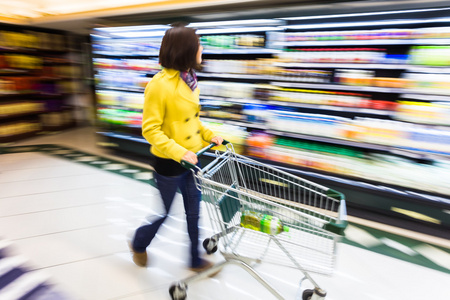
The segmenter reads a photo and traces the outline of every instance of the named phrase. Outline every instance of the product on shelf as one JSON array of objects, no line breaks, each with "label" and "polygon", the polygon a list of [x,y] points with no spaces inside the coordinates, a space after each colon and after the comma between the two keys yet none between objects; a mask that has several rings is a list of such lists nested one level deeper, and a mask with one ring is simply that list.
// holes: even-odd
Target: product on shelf
[{"label": "product on shelf", "polygon": [[314,48],[310,49],[306,48],[300,49],[290,49],[277,55],[281,61],[285,61],[301,63],[373,63],[384,63],[386,55],[385,49],[371,48],[328,48],[320,49]]},{"label": "product on shelf", "polygon": [[358,117],[354,119],[325,115],[315,114],[308,114],[282,110],[283,109],[272,109],[268,114],[267,126],[271,129],[280,131],[317,136],[321,136],[339,139],[346,139],[369,143],[385,145],[405,149],[411,149],[428,152],[450,153],[450,130],[435,128],[431,128],[421,125],[388,120]]},{"label": "product on shelf", "polygon": [[243,105],[238,103],[230,103],[229,101],[219,100],[200,100],[201,108],[200,116],[205,117],[216,118],[230,120],[242,121],[245,119],[245,115],[243,115],[242,108]]},{"label": "product on shelf", "polygon": [[0,139],[34,132],[38,131],[41,129],[41,125],[37,122],[31,121],[19,121],[19,122],[0,124]]},{"label": "product on shelf", "polygon": [[98,90],[96,93],[97,97],[97,101],[99,105],[104,106],[115,106],[134,109],[137,110],[143,110],[144,99],[143,95],[139,93],[133,93],[117,91],[105,90]]},{"label": "product on shelf", "polygon": [[398,104],[399,104],[395,114],[395,118],[401,120],[420,123],[442,125],[450,125],[450,103],[446,102],[436,103],[421,102],[407,101],[399,101]]},{"label": "product on shelf", "polygon": [[0,117],[11,116],[31,113],[44,111],[44,104],[43,102],[39,102],[23,101],[25,102],[5,103],[0,103]]},{"label": "product on shelf", "polygon": [[408,81],[408,88],[414,91],[421,91],[432,94],[439,94],[450,95],[450,74],[442,74],[418,73],[408,72],[403,74],[404,78]]},{"label": "product on shelf", "polygon": [[243,35],[206,35],[200,37],[200,41],[205,49],[240,49],[259,48],[263,48],[265,45],[265,39],[263,35],[241,34]]},{"label": "product on shelf", "polygon": [[260,59],[249,60],[231,59],[227,60],[223,59],[220,60],[216,59],[205,59],[203,62],[203,71],[210,73],[216,73],[247,74],[269,74],[273,73],[276,69],[273,65],[274,59],[266,59],[258,58]]},{"label": "product on shelf", "polygon": [[447,195],[450,195],[450,188],[448,184],[450,177],[450,162],[444,159],[422,164],[410,159],[388,154],[366,153],[347,147],[330,145],[322,143],[270,136],[266,133],[254,132],[247,138],[247,154],[253,156],[273,161],[319,170],[336,174],[348,176],[411,188]]},{"label": "product on shelf", "polygon": [[410,51],[410,64],[418,65],[439,66],[450,66],[450,46],[413,46]]},{"label": "product on shelf", "polygon": [[9,53],[5,54],[4,53],[5,66],[6,68],[17,69],[32,70],[41,69],[43,64],[43,58],[41,57],[29,55]]},{"label": "product on shelf", "polygon": [[229,82],[217,81],[199,81],[198,85],[200,90],[201,96],[212,96],[229,98],[246,99],[252,99],[254,91],[254,84],[242,83]]},{"label": "product on shelf", "polygon": [[362,30],[340,31],[327,31],[305,32],[290,32],[285,34],[285,40],[289,42],[310,41],[328,41],[333,42],[347,40],[398,40],[407,39],[418,38],[418,36],[415,29],[380,29],[376,30]]},{"label": "product on shelf", "polygon": [[97,112],[99,120],[108,123],[118,125],[122,125],[139,128],[142,126],[142,112],[128,111],[130,110],[111,108],[98,108]]},{"label": "product on shelf", "polygon": [[36,77],[31,77],[27,76],[15,77],[10,76],[6,77],[0,77],[0,93],[8,94],[19,93],[27,93],[35,91],[38,89],[38,81]]},{"label": "product on shelf", "polygon": [[382,110],[395,110],[396,106],[396,103],[391,101],[372,100],[369,95],[365,94],[354,93],[334,91],[329,91],[305,89],[298,89],[284,88],[268,85],[255,85],[255,91],[254,98],[266,100],[287,102],[300,103],[319,105],[366,108]]},{"label": "product on shelf", "polygon": [[99,58],[94,58],[93,63],[95,68],[102,69],[116,69],[134,71],[139,71],[156,72],[162,69],[159,63],[158,59],[121,59]]},{"label": "product on shelf", "polygon": [[[222,136],[226,140],[232,143],[236,153],[243,154],[244,152],[245,143],[248,133],[245,128],[233,125],[225,124],[219,122],[214,122],[202,121],[203,124],[217,135]],[[216,149],[223,150],[225,146],[221,145],[223,146],[211,148],[214,150]]]},{"label": "product on shelf", "polygon": [[162,36],[160,37],[149,38],[129,39],[112,39],[108,40],[98,39],[98,40],[93,37],[93,53],[98,54],[116,56],[148,56],[146,55],[154,56],[159,54],[160,45],[161,45]]},{"label": "product on shelf", "polygon": [[97,72],[96,77],[97,84],[104,88],[118,89],[131,90],[143,90],[151,78],[147,77],[145,73],[134,72],[119,70],[101,70]]}]

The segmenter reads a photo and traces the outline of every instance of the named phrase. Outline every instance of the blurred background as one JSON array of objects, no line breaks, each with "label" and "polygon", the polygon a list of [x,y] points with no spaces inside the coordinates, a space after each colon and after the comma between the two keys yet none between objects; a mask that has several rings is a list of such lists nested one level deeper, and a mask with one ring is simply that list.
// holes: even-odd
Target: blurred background
[{"label": "blurred background", "polygon": [[204,49],[202,70],[198,72],[202,121],[214,131],[233,143],[237,152],[339,190],[347,196],[350,214],[378,220],[384,216],[397,225],[447,237],[450,224],[450,8],[448,1],[205,1],[126,1],[88,1],[19,0],[1,2],[0,19],[0,145],[9,145],[34,136],[56,133],[84,126],[94,127],[98,137],[97,146],[142,162],[147,160],[149,145],[141,136],[143,93],[147,83],[161,68],[157,60],[162,36],[171,23],[181,21],[196,29]]}]

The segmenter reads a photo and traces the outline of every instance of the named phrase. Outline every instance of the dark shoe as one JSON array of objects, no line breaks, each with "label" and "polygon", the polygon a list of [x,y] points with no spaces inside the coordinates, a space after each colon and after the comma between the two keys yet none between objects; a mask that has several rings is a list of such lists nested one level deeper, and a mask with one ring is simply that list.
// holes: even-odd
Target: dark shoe
[{"label": "dark shoe", "polygon": [[136,252],[133,247],[131,243],[129,243],[129,247],[132,254],[133,261],[137,266],[142,267],[146,267],[147,265],[148,260],[147,253],[146,251],[142,252]]},{"label": "dark shoe", "polygon": [[[203,260],[202,258],[201,264],[198,266],[194,267],[190,267],[189,270],[199,273],[200,273],[214,266],[214,263],[211,262],[207,260]],[[213,277],[219,273],[221,271],[219,270],[209,275],[209,277]]]}]

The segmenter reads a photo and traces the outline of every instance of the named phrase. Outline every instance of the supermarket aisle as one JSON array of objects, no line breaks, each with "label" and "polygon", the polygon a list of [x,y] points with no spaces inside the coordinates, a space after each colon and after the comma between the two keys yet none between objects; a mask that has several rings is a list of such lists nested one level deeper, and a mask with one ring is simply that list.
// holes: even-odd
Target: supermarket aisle
[{"label": "supermarket aisle", "polygon": [[[149,216],[161,211],[156,189],[148,183],[152,176],[146,166],[129,162],[107,155],[100,149],[95,147],[95,138],[91,128],[82,128],[55,135],[29,140],[19,145],[46,144],[40,147],[26,147],[10,148],[8,153],[0,155],[0,238],[3,243],[9,243],[8,258],[26,258],[28,274],[38,274],[49,277],[45,282],[54,285],[62,299],[63,295],[69,299],[169,299],[168,288],[172,283],[193,273],[187,270],[187,236],[181,199],[177,197],[171,216],[160,232],[149,250],[150,266],[146,269],[136,267],[132,262],[127,246],[128,234]],[[409,247],[407,243],[388,234],[374,234],[353,223],[347,230],[347,242],[340,244],[336,270],[333,277],[313,276],[328,292],[328,300],[357,299],[399,300],[441,299],[450,293],[450,251],[421,242]],[[248,273],[234,266],[229,266],[214,278],[200,281],[189,286],[188,299],[273,299]],[[295,299],[300,272],[282,267],[262,264],[256,269],[288,299]],[[202,238],[208,235],[209,227],[207,218],[204,214],[202,220],[203,231]],[[9,299],[3,297],[5,289],[0,284],[0,299]],[[218,253],[211,258],[217,262],[223,259]],[[379,254],[377,249],[388,247],[389,251]],[[0,271],[6,270],[1,259]]]}]

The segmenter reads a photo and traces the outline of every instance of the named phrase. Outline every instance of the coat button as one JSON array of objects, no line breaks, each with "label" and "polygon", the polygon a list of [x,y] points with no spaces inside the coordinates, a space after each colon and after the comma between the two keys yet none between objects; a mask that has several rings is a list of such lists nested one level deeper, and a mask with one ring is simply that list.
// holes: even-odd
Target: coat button
[{"label": "coat button", "polygon": [[197,134],[200,134],[200,130],[199,131],[198,129]]},{"label": "coat button", "polygon": [[188,122],[190,119],[190,118],[188,118],[184,120],[186,121],[184,122]]},{"label": "coat button", "polygon": [[185,138],[187,139],[185,140],[189,140],[191,137],[191,136],[189,136]]},{"label": "coat button", "polygon": [[198,111],[195,115],[195,117],[198,117],[199,116],[199,112]]}]

